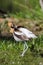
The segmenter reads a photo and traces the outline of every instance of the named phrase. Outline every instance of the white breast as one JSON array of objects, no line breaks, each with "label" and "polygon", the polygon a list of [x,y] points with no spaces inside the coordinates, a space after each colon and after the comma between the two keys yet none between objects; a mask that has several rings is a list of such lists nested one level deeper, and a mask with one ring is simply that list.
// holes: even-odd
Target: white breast
[{"label": "white breast", "polygon": [[13,34],[14,39],[17,41],[23,41],[17,37]]}]

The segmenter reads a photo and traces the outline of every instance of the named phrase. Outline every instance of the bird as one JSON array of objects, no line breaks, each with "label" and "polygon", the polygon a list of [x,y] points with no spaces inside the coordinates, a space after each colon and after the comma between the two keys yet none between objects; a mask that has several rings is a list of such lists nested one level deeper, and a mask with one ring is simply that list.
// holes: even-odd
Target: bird
[{"label": "bird", "polygon": [[[13,34],[14,39],[18,42],[19,41],[23,41],[24,42],[24,46],[23,51],[21,55],[23,57],[26,52],[28,48],[28,46],[26,42],[27,41],[32,38],[36,38],[38,37],[25,27],[23,26],[18,26],[13,24],[11,25],[11,22],[9,26],[11,26],[11,30],[14,32],[12,32]],[[10,31],[10,32],[11,32],[12,31]]]}]

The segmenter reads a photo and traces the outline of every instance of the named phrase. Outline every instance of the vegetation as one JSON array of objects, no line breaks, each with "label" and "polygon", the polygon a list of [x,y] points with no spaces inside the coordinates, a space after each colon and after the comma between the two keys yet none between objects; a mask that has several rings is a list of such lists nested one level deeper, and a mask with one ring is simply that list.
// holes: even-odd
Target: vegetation
[{"label": "vegetation", "polygon": [[[21,57],[20,54],[22,53],[23,47],[23,43],[21,42],[15,43],[13,39],[11,37],[10,39],[4,38],[0,39],[0,64],[3,65],[37,65],[35,64],[39,65],[42,64],[43,65],[43,35],[41,36],[40,36],[36,39],[34,41],[32,40],[27,42],[28,46],[28,49],[24,57]],[[32,46],[33,46],[33,47],[32,48]]]},{"label": "vegetation", "polygon": [[[28,41],[27,40],[28,48],[28,49],[25,55],[23,56],[25,57],[22,57],[20,56],[22,52],[23,48],[23,42],[15,42],[15,40],[11,37],[9,38],[5,37],[1,37],[0,35],[0,65],[43,65],[43,12],[42,12],[40,7],[39,0],[0,0],[0,9],[1,9],[7,12],[7,14],[11,16],[12,17],[14,17],[14,23],[18,25],[22,25],[26,27],[32,31],[36,34],[37,34],[37,39],[32,39]],[[1,20],[3,21],[2,23],[0,19],[0,34],[6,35],[9,36],[10,35],[9,30],[10,30],[7,24],[10,19],[11,21],[11,19],[10,17],[8,21],[7,22],[6,18]]]},{"label": "vegetation", "polygon": [[[4,0],[4,2],[3,2],[3,0],[0,0],[0,9],[2,9],[6,11],[10,14],[12,13],[14,17],[31,18],[37,20],[37,19],[43,19],[43,15],[42,16],[43,12],[41,11],[40,4],[39,4],[39,0],[36,0],[36,1],[35,0],[32,0],[32,1],[31,0],[22,0],[22,1],[21,0]],[[8,3],[8,2],[10,2]],[[4,3],[5,2],[5,3]],[[11,16],[12,16],[12,15]]]}]

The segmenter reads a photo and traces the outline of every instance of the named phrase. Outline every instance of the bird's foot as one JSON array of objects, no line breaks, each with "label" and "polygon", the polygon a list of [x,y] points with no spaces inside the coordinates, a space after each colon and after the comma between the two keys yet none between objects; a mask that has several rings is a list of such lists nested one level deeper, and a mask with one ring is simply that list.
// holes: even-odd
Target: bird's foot
[{"label": "bird's foot", "polygon": [[25,55],[22,53],[21,56],[22,57]]}]

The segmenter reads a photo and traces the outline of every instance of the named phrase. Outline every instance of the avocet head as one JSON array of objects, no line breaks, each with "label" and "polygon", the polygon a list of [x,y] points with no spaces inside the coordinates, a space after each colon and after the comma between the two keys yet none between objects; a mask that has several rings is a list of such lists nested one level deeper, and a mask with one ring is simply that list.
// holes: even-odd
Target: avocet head
[{"label": "avocet head", "polygon": [[17,26],[12,22],[8,22],[8,25],[10,29],[10,33],[12,33],[17,30]]}]

